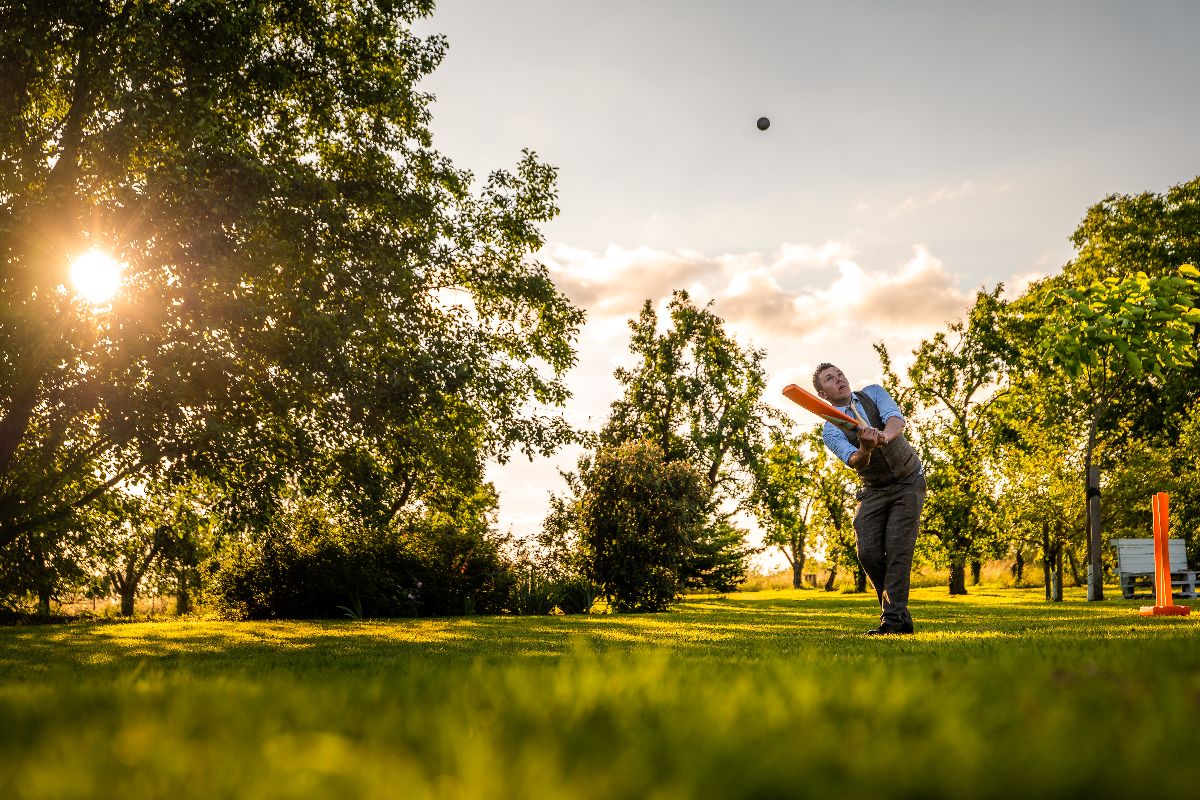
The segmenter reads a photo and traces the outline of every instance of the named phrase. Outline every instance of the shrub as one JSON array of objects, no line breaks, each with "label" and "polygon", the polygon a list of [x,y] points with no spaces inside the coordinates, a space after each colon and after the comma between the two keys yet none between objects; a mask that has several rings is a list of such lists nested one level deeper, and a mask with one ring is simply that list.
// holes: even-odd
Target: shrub
[{"label": "shrub", "polygon": [[220,614],[245,619],[291,618],[384,617],[498,612],[502,609],[512,580],[495,544],[482,533],[423,518],[410,519],[388,529],[369,529],[335,524],[316,509],[312,507],[290,515],[254,541],[232,544],[210,568],[209,594]]},{"label": "shrub", "polygon": [[628,442],[598,451],[593,465],[582,477],[584,491],[580,506],[580,529],[589,573],[618,611],[664,611],[679,593],[685,568],[690,564],[697,542],[703,531],[707,495],[701,476],[692,465],[681,462],[664,463],[662,450],[650,442]]},{"label": "shrub", "polygon": [[532,566],[526,566],[516,572],[506,606],[507,610],[516,615],[547,615],[552,613],[559,603],[562,589],[556,582],[547,578]]},{"label": "shrub", "polygon": [[582,577],[570,577],[561,579],[556,582],[557,594],[557,607],[565,614],[589,614],[601,590],[591,581]]}]

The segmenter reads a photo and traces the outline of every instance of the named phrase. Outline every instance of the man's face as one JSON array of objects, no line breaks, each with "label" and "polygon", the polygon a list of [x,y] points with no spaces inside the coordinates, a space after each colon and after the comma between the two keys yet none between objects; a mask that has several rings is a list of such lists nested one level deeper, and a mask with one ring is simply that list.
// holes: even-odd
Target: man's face
[{"label": "man's face", "polygon": [[820,389],[819,394],[833,404],[842,404],[850,397],[850,385],[843,372],[838,367],[829,367],[821,372],[817,379]]}]

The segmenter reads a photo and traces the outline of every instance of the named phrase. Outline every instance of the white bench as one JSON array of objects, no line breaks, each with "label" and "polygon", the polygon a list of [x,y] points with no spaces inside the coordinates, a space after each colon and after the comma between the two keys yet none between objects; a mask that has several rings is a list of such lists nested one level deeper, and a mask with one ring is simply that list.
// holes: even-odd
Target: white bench
[{"label": "white bench", "polygon": [[[1117,565],[1120,584],[1124,598],[1129,599],[1133,598],[1140,582],[1144,581],[1153,596],[1155,567],[1153,538],[1119,538],[1110,540],[1117,553]],[[1181,539],[1169,539],[1169,552],[1173,595],[1182,598],[1196,598],[1196,572],[1189,570],[1186,561],[1185,541]]]}]

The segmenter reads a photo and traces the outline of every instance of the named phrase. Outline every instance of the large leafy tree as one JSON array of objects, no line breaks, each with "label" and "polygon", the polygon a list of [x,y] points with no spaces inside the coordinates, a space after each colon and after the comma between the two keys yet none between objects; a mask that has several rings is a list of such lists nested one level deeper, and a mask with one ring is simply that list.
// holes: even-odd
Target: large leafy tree
[{"label": "large leafy tree", "polygon": [[[1195,360],[1200,312],[1195,309],[1198,274],[1194,267],[1200,253],[1200,179],[1194,179],[1160,194],[1112,195],[1091,207],[1071,238],[1078,252],[1059,274],[1033,285],[1011,308],[1015,312],[1008,330],[1022,352],[1017,378],[1022,396],[1042,396],[1037,405],[1067,423],[1060,446],[1066,460],[1080,462],[1079,489],[1083,493],[1092,466],[1114,467],[1113,455],[1137,452],[1140,442],[1173,442],[1180,436],[1185,413],[1200,396]],[[1092,505],[1088,505],[1089,553],[1093,576],[1091,596],[1102,597],[1099,525],[1091,525]],[[1009,420],[1014,429],[1021,421]]]},{"label": "large leafy tree", "polygon": [[[1083,472],[1080,483],[1085,487],[1102,437],[1114,438],[1125,422],[1142,411],[1135,399],[1146,397],[1142,386],[1160,387],[1167,382],[1167,375],[1188,376],[1195,362],[1195,327],[1200,321],[1200,309],[1195,309],[1199,272],[1190,265],[1183,265],[1172,275],[1153,277],[1141,272],[1121,278],[1112,275],[1081,286],[1054,279],[1032,290],[1027,300],[1042,323],[1035,340],[1037,351],[1045,357],[1052,385],[1058,388],[1060,399],[1075,409],[1083,430]],[[1103,597],[1099,526],[1089,509],[1089,563],[1091,567],[1090,596],[1097,600]]]},{"label": "large leafy tree", "polygon": [[[367,518],[385,522],[404,508],[436,505],[476,493],[486,457],[550,451],[570,434],[558,415],[527,410],[551,408],[568,396],[560,377],[573,361],[572,341],[582,319],[531,257],[542,241],[537,225],[555,215],[554,171],[527,152],[515,171],[497,171],[480,187],[433,148],[428,128],[430,98],[416,88],[443,56],[445,40],[413,36],[409,23],[432,8],[429,0],[271,0],[236,5],[212,0],[29,0],[0,7],[0,545],[52,524],[121,484],[167,468],[208,472],[220,477],[236,507],[259,508],[288,479],[338,486],[371,484],[358,509]],[[107,307],[91,307],[66,287],[73,256],[96,247],[125,264],[122,289]]]}]

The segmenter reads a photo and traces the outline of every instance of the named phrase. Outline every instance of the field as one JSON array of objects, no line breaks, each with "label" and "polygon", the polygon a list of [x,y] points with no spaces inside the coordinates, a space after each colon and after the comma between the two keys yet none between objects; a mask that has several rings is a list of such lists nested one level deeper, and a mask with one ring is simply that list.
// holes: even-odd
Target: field
[{"label": "field", "polygon": [[288,797],[524,798],[951,797],[1167,796],[1195,783],[1194,758],[1200,730],[1200,619],[1140,618],[1136,602],[1086,603],[1078,593],[1050,606],[1037,590],[977,589],[967,598],[949,598],[941,588],[914,591],[918,636],[879,640],[859,635],[874,621],[873,597],[786,590],[688,599],[673,614],[280,623],[171,622],[86,624],[0,628],[0,798],[261,798]]}]

